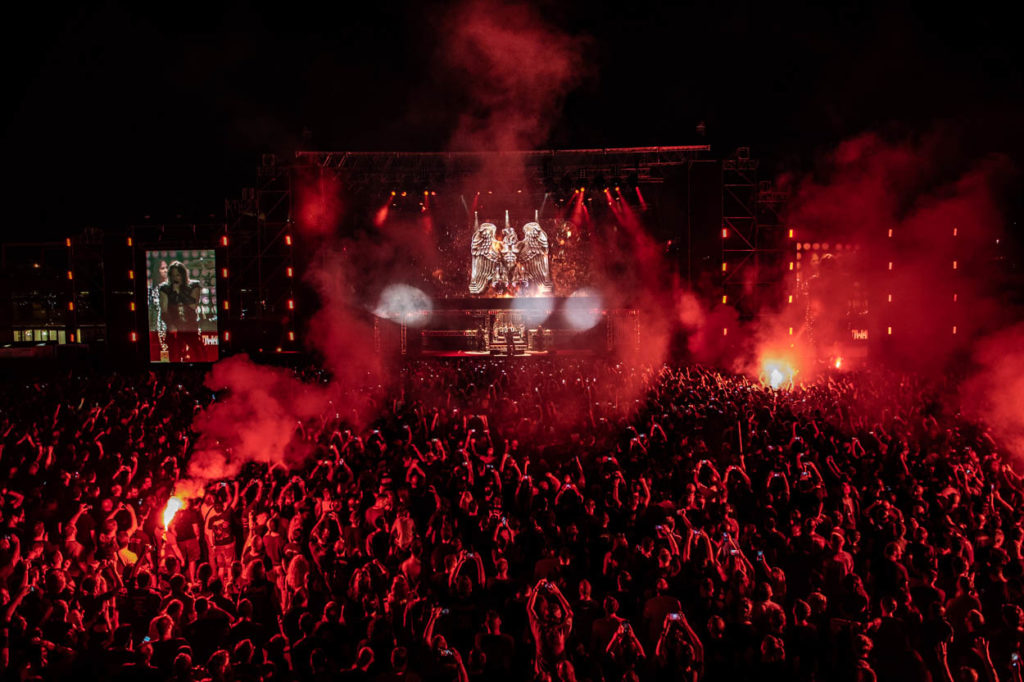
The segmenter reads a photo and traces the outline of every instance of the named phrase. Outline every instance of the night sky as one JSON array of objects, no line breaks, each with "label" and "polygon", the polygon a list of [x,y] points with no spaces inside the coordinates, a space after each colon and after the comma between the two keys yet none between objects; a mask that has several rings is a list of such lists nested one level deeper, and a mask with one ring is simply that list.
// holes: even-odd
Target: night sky
[{"label": "night sky", "polygon": [[[0,112],[4,151],[2,240],[25,241],[74,233],[86,226],[121,227],[147,216],[194,219],[222,214],[224,200],[252,182],[261,152],[289,155],[294,149],[446,150],[460,113],[473,106],[473,89],[444,67],[446,2],[298,4],[104,3],[85,9],[64,10],[40,3],[23,3],[5,16],[2,65],[6,104]],[[1021,162],[1022,49],[1013,20],[979,5],[836,2],[781,6],[774,3],[600,3],[573,1],[536,3],[537,12],[555,29],[580,38],[586,66],[550,128],[546,147],[600,147],[697,143],[696,122],[707,122],[707,140],[718,154],[745,144],[773,170],[809,170],[821,154],[843,139],[868,130],[907,137],[938,124],[953,128],[968,154],[1002,152]]]}]

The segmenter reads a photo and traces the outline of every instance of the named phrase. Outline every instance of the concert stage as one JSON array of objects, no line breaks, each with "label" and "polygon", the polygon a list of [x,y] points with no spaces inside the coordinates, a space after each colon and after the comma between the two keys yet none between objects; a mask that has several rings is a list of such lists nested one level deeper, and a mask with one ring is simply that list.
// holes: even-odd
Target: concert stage
[{"label": "concert stage", "polygon": [[466,357],[514,356],[541,357],[553,354],[605,353],[623,345],[639,345],[639,312],[634,309],[605,309],[599,297],[572,297],[521,297],[441,299],[433,309],[408,312],[395,321],[378,320],[376,344],[385,351],[396,346],[402,355],[433,357]]}]

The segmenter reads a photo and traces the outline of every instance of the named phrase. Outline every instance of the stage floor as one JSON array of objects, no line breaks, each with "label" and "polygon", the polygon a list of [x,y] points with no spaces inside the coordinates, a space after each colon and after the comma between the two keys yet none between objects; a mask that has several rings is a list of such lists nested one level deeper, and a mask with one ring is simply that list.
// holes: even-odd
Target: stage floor
[{"label": "stage floor", "polygon": [[[510,357],[505,353],[492,353],[485,351],[434,350],[436,351],[425,351],[409,356],[421,358],[474,358],[478,359],[495,358],[505,358]],[[540,358],[563,357],[591,356],[596,354],[591,350],[569,350],[547,351],[533,351],[530,350],[510,356],[516,358]]]}]

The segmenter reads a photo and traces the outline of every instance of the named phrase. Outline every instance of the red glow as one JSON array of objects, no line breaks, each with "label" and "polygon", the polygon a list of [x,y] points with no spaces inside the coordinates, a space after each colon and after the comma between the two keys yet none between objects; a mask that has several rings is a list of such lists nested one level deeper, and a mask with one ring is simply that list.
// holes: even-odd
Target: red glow
[{"label": "red glow", "polygon": [[298,226],[304,233],[319,236],[325,236],[331,234],[340,221],[342,211],[340,182],[334,175],[321,172],[317,176],[299,181],[295,192],[298,208]]},{"label": "red glow", "polygon": [[224,234],[221,238],[221,246],[223,247],[227,247],[228,245],[228,236]]},{"label": "red glow", "polygon": [[648,206],[640,190],[639,185],[635,189],[642,210],[647,210]]},{"label": "red glow", "polygon": [[137,342],[138,338],[137,337],[137,333],[133,331],[130,335],[130,340],[133,342]]},{"label": "red glow", "polygon": [[390,200],[386,202],[375,212],[373,222],[375,227],[379,228],[383,226],[387,219],[390,205]]}]

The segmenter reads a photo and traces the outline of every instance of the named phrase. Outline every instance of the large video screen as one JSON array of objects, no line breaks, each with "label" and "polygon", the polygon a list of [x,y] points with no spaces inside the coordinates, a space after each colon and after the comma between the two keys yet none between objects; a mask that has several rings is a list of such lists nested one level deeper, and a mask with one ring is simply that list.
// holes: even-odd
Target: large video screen
[{"label": "large video screen", "polygon": [[450,226],[445,229],[437,246],[440,264],[432,264],[425,278],[432,283],[437,294],[443,297],[504,297],[569,296],[579,289],[591,284],[592,256],[587,232],[570,221],[552,219],[509,221],[480,218],[479,224],[466,226]]},{"label": "large video screen", "polygon": [[148,305],[148,332],[151,363],[178,363],[215,362],[219,356],[218,307],[216,293],[216,258],[214,249],[198,250],[154,250],[146,252]]}]

